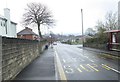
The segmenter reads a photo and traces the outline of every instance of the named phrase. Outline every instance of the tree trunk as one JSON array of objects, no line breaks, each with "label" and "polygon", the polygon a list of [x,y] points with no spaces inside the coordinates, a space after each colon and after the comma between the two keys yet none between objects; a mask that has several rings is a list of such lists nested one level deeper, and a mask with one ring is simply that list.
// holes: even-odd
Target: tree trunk
[{"label": "tree trunk", "polygon": [[42,39],[43,38],[40,30],[40,24],[38,24],[38,29],[39,37]]}]

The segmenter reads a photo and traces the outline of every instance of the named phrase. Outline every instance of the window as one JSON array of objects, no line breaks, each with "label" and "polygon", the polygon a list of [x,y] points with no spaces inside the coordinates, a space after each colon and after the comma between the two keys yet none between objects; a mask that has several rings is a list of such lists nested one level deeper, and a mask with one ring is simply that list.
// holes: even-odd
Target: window
[{"label": "window", "polygon": [[115,34],[113,34],[112,42],[115,43],[116,41]]},{"label": "window", "polygon": [[3,21],[2,26],[6,27],[5,26],[5,21]]},{"label": "window", "polygon": [[2,27],[2,23],[1,21],[1,25]]},{"label": "window", "polygon": [[5,22],[4,24],[4,28],[6,26]]},{"label": "window", "polygon": [[4,26],[5,24],[6,33],[7,35],[7,21],[5,21]]}]

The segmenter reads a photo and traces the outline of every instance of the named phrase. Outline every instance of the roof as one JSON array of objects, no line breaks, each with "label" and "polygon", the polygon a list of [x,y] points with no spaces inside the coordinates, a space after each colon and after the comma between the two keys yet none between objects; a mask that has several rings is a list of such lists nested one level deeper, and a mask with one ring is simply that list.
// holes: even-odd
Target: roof
[{"label": "roof", "polygon": [[19,35],[38,35],[31,30],[33,29],[31,29],[27,27],[21,31],[16,34]]},{"label": "roof", "polygon": [[108,31],[103,32],[105,33],[113,33],[120,32],[120,30],[110,30]]},{"label": "roof", "polygon": [[[6,20],[7,22],[7,18],[1,15],[0,14],[0,19]],[[12,21],[10,21],[11,23],[16,25],[18,24]]]},{"label": "roof", "polygon": [[0,15],[0,19],[7,20],[4,16]]},{"label": "roof", "polygon": [[16,25],[18,24],[12,21],[11,22],[11,23]]}]

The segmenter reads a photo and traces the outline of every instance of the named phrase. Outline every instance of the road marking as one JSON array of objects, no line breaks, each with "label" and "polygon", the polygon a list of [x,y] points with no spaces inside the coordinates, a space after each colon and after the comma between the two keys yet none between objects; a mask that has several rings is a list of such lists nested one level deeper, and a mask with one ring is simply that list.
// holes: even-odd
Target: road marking
[{"label": "road marking", "polygon": [[93,60],[89,59],[91,62],[95,62]]},{"label": "road marking", "polygon": [[67,80],[66,76],[62,67],[62,65],[58,56],[57,52],[55,50],[56,59],[58,70],[60,75],[60,79],[65,81],[66,82],[67,82]]},{"label": "road marking", "polygon": [[68,73],[73,73],[74,72],[72,68],[69,66],[64,66],[65,72]]},{"label": "road marking", "polygon": [[88,64],[87,65],[93,69],[98,72],[99,70],[93,67],[92,65]]},{"label": "road marking", "polygon": [[58,80],[58,76],[57,69],[57,63],[56,58],[54,53],[54,57],[55,65],[55,74],[56,80]]},{"label": "road marking", "polygon": [[88,59],[92,62],[95,62],[88,57],[88,56],[83,56]]},{"label": "road marking", "polygon": [[66,61],[67,60],[63,59],[63,62],[66,63]]},{"label": "road marking", "polygon": [[90,71],[88,70],[82,65],[80,65],[81,68],[87,71]]},{"label": "road marking", "polygon": [[104,65],[102,65],[102,67],[108,70],[110,70],[110,68],[109,68]]},{"label": "road marking", "polygon": [[117,70],[108,66],[104,64],[101,64],[104,66],[114,71],[115,72],[120,73],[120,71]]},{"label": "road marking", "polygon": [[83,72],[78,68],[76,69],[80,72]]},{"label": "road marking", "polygon": [[88,56],[84,56],[86,58],[90,58]]}]

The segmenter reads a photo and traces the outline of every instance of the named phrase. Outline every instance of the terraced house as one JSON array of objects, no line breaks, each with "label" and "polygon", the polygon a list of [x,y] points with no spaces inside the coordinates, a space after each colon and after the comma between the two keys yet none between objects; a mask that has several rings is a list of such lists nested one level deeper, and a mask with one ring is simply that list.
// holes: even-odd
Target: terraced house
[{"label": "terraced house", "polygon": [[1,16],[0,14],[0,36],[13,37],[17,37],[16,28],[17,23],[14,22],[10,20],[10,9],[6,8],[4,10],[4,16]]}]

